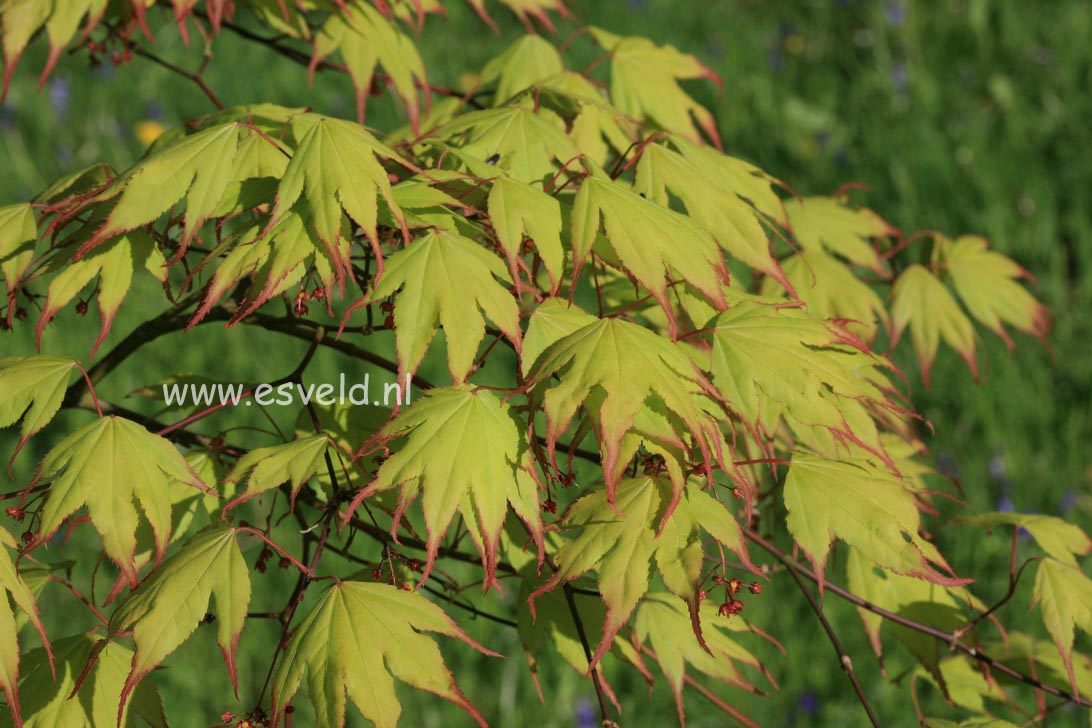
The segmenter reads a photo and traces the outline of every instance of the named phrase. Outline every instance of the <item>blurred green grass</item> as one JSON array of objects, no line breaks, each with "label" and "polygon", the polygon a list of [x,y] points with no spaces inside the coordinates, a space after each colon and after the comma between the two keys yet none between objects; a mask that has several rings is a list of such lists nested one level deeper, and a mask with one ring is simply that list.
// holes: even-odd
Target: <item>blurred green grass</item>
[{"label": "blurred green grass", "polygon": [[[1092,105],[1091,6],[1082,0],[1059,0],[1048,7],[1025,3],[958,0],[930,3],[853,1],[781,3],[741,0],[686,4],[665,0],[570,2],[579,19],[622,33],[642,34],[695,54],[722,75],[725,91],[697,83],[690,89],[717,114],[726,148],[782,178],[799,194],[828,194],[850,180],[867,185],[853,196],[903,229],[982,234],[1036,275],[1035,291],[1056,316],[1047,349],[1023,336],[1011,355],[989,334],[981,343],[983,381],[977,385],[954,354],[942,353],[929,391],[911,378],[917,408],[937,428],[928,445],[950,471],[958,473],[971,506],[1057,513],[1088,527],[1092,519],[1092,460],[1087,443],[1092,432],[1092,228]],[[66,58],[40,93],[33,86],[44,55],[41,42],[27,54],[0,117],[0,200],[24,199],[64,172],[103,160],[123,169],[142,153],[134,125],[149,119],[173,126],[210,109],[194,85],[144,61],[89,70],[83,57]],[[763,726],[858,725],[863,717],[838,668],[831,647],[791,586],[775,581],[747,612],[752,620],[787,644],[788,655],[756,646],[781,684],[781,691],[763,699],[719,690]],[[513,658],[502,665],[457,648],[445,652],[465,691],[496,725],[579,725],[578,714],[595,706],[589,684],[552,658],[540,671],[547,702],[540,706],[512,631],[454,613],[476,638]],[[216,44],[208,83],[227,104],[269,101],[350,117],[353,100],[345,79],[320,74],[308,89],[303,68],[224,35]],[[208,326],[180,340],[160,341],[118,375],[114,395],[179,370],[202,371],[211,350],[221,377],[262,380],[291,370],[305,346],[295,344],[272,352],[257,366],[251,353],[269,341],[256,331],[238,337]],[[459,5],[452,4],[449,20],[432,19],[420,43],[434,82],[451,85],[477,69],[520,30],[515,20],[496,13],[505,33],[498,39]],[[179,726],[210,725],[221,710],[237,705],[226,689],[194,698],[206,675],[187,664],[221,670],[211,635],[199,635],[184,648],[159,678],[168,704],[183,711]],[[905,683],[891,686],[879,673],[853,610],[827,597],[830,616],[857,664],[865,688],[886,725],[911,724]],[[987,599],[1004,591],[1007,539],[958,530],[940,545],[958,572],[979,578],[977,593]],[[646,703],[646,688],[634,674],[615,671],[610,675],[626,708],[624,726],[660,726],[675,721],[671,696],[661,683]],[[441,701],[403,692],[407,725],[463,725],[465,718]],[[84,357],[98,323],[69,317],[49,331],[50,347]],[[258,652],[240,689],[245,701],[261,687],[261,652],[273,641],[271,630],[249,626],[242,645]],[[727,719],[696,695],[687,698],[690,726],[721,726]],[[183,49],[172,30],[158,37],[158,53],[194,67],[200,49]],[[32,344],[25,330],[0,336],[0,353],[29,353]],[[388,129],[400,122],[387,104],[372,102],[368,124]],[[124,310],[106,350],[141,318]],[[911,664],[892,649],[885,668],[899,676]],[[932,714],[947,714],[933,690],[920,687]],[[1078,713],[1057,711],[1051,725],[1081,725]],[[40,451],[21,455],[15,479],[24,478]],[[1004,612],[1017,625],[1026,619],[1026,598]],[[316,378],[340,369],[337,356],[320,360]],[[574,67],[591,60],[595,51],[576,42]],[[905,351],[897,360],[914,371]]]}]

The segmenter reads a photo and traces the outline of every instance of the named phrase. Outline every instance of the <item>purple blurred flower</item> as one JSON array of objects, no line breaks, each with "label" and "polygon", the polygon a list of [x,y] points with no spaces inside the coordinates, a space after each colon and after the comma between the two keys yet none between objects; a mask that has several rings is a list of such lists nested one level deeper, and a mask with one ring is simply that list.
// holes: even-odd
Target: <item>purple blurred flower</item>
[{"label": "purple blurred flower", "polygon": [[63,77],[57,76],[50,82],[48,91],[50,102],[56,116],[59,120],[63,120],[67,115],[70,102],[70,86],[67,80]]},{"label": "purple blurred flower", "polygon": [[145,113],[146,119],[157,121],[164,121],[166,109],[161,101],[153,100],[147,104]]},{"label": "purple blurred flower", "polygon": [[1065,514],[1072,510],[1077,504],[1080,496],[1076,490],[1070,489],[1061,497],[1059,504],[1059,508],[1062,513]]},{"label": "purple blurred flower", "polygon": [[646,4],[646,0],[628,0],[628,5],[631,10],[636,11],[643,9]]},{"label": "purple blurred flower", "polygon": [[813,715],[818,712],[820,705],[820,699],[814,694],[809,692],[802,695],[798,702],[798,707],[800,711],[808,715]]},{"label": "purple blurred flower", "polygon": [[904,23],[906,15],[905,8],[902,3],[897,0],[896,1],[887,3],[885,15],[888,23],[893,26],[900,26]]},{"label": "purple blurred flower", "polygon": [[901,92],[906,90],[909,82],[909,75],[907,67],[901,63],[897,63],[892,68],[890,74],[892,86],[896,91]]},{"label": "purple blurred flower", "polygon": [[586,698],[581,698],[577,704],[575,712],[576,728],[596,728],[599,724],[598,714],[591,701]]},{"label": "purple blurred flower", "polygon": [[1015,512],[1015,506],[1013,501],[1008,495],[1004,495],[999,497],[996,504],[996,509],[998,512],[1007,513]]}]

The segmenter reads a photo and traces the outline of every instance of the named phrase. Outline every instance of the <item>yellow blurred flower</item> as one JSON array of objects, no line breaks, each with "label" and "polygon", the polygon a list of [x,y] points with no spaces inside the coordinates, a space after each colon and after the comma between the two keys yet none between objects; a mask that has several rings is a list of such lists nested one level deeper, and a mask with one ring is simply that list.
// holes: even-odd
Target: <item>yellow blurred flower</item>
[{"label": "yellow blurred flower", "polygon": [[785,50],[792,55],[799,55],[803,53],[806,47],[806,42],[803,36],[793,33],[785,38],[784,43]]},{"label": "yellow blurred flower", "polygon": [[135,135],[140,142],[146,146],[150,145],[166,131],[164,125],[157,121],[151,120],[137,122],[134,126],[134,131]]}]

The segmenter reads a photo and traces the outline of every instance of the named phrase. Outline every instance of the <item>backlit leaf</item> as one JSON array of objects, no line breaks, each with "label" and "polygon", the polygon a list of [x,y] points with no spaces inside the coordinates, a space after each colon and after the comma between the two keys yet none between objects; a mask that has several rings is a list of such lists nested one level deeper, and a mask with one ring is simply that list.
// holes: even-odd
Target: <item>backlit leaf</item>
[{"label": "backlit leaf", "polygon": [[319,63],[336,51],[340,53],[349,71],[356,94],[357,114],[359,120],[363,122],[366,104],[377,66],[382,65],[409,114],[411,124],[416,128],[420,112],[417,86],[427,86],[423,61],[411,39],[399,31],[392,21],[384,16],[369,3],[357,1],[345,4],[342,10],[331,13],[315,37],[310,66],[312,74]]},{"label": "backlit leaf", "polygon": [[[651,420],[662,424],[672,417],[677,424],[674,433],[689,432],[707,463],[722,459],[720,434],[712,410],[713,402],[699,392],[710,391],[711,386],[680,346],[643,327],[619,318],[605,318],[588,324],[554,343],[538,360],[529,380],[539,386],[557,375],[561,381],[545,390],[544,398],[547,421],[546,438],[551,458],[558,438],[566,431],[581,404],[590,405],[594,413],[608,495],[611,500],[629,458],[622,458],[624,436],[632,432],[639,432],[641,423]],[[676,433],[659,444],[686,449],[686,445]]]},{"label": "backlit leaf", "polygon": [[1013,344],[1004,327],[1006,323],[1022,331],[1041,337],[1045,336],[1049,325],[1049,315],[1044,306],[1034,299],[1016,280],[1028,277],[1028,273],[1012,260],[996,252],[988,250],[988,242],[979,236],[964,236],[951,241],[938,235],[937,242],[940,264],[951,278],[957,293],[971,315],[982,324],[999,335],[1011,349]]},{"label": "backlit leaf", "polygon": [[694,121],[718,147],[720,142],[715,121],[709,110],[699,104],[680,87],[679,80],[706,78],[720,83],[715,74],[692,55],[680,52],[671,45],[658,46],[648,39],[636,36],[621,37],[592,26],[589,30],[598,43],[611,54],[611,100],[617,108],[639,120],[648,118],[667,131],[678,134],[693,142],[701,143],[701,136],[694,125]]},{"label": "backlit leaf", "polygon": [[0,270],[3,274],[8,295],[9,301],[14,298],[17,286],[33,258],[34,249],[38,234],[33,209],[29,203],[0,207]]},{"label": "backlit leaf", "polygon": [[632,276],[648,289],[669,315],[672,309],[667,284],[680,276],[710,299],[719,309],[727,306],[720,287],[728,275],[722,255],[713,237],[690,218],[645,198],[598,171],[585,179],[573,200],[572,227],[571,231],[575,270],[574,279],[598,238],[601,224],[610,247]]},{"label": "backlit leaf", "polygon": [[977,373],[975,354],[975,336],[973,326],[945,285],[928,268],[915,264],[906,268],[895,281],[892,292],[892,338],[896,342],[909,324],[912,341],[921,367],[923,381],[928,385],[930,372],[941,339],[955,350],[967,363],[973,373]]},{"label": "backlit leaf", "polygon": [[33,595],[26,583],[19,574],[9,552],[17,549],[17,542],[4,528],[0,526],[0,687],[17,726],[21,724],[21,715],[18,691],[20,657],[16,618],[11,607],[12,601],[18,607],[39,634],[47,656],[46,662],[51,670],[54,666],[54,658]]},{"label": "backlit leaf", "polygon": [[853,209],[838,199],[826,197],[811,197],[802,199],[792,198],[784,202],[789,225],[799,245],[805,250],[825,249],[843,257],[852,263],[870,268],[882,274],[886,273],[884,265],[877,251],[870,242],[871,238],[884,237],[898,233],[891,225],[867,208]]},{"label": "backlit leaf", "polygon": [[[51,280],[36,330],[36,338],[40,348],[42,332],[57,312],[69,303],[95,278],[99,278],[97,299],[102,322],[99,334],[91,349],[92,357],[102,344],[110,330],[115,316],[130,289],[134,269],[141,266],[162,282],[166,277],[165,259],[152,238],[146,232],[134,230],[97,246],[86,255],[75,258],[63,258],[63,267]],[[54,267],[60,267],[60,262],[55,262]]]},{"label": "backlit leaf", "polygon": [[12,426],[23,417],[19,440],[15,449],[15,455],[32,436],[41,430],[53,417],[61,406],[75,361],[62,357],[40,355],[27,357],[7,357],[0,359],[0,428]]},{"label": "backlit leaf", "polygon": [[671,483],[661,479],[644,477],[620,482],[612,504],[604,490],[581,497],[566,513],[564,521],[567,528],[582,528],[580,534],[560,547],[556,557],[558,570],[530,596],[531,600],[579,577],[592,569],[597,570],[599,590],[607,607],[602,639],[591,662],[598,662],[649,588],[649,577],[653,558],[664,581],[672,591],[697,609],[698,599],[696,585],[702,570],[703,549],[699,534],[699,526],[749,564],[740,529],[725,507],[695,485],[686,487],[673,511],[668,510],[676,497]]},{"label": "backlit leaf", "polygon": [[[400,487],[399,514],[420,494],[428,533],[428,557],[424,577],[430,572],[441,541],[455,515],[460,512],[469,523],[478,526],[474,535],[486,570],[485,589],[495,585],[498,539],[510,505],[541,544],[542,528],[536,480],[526,440],[510,407],[489,390],[476,390],[470,385],[448,388],[433,388],[381,430],[382,439],[404,438],[404,443],[381,465],[374,481],[355,498],[350,513],[371,494]],[[468,457],[468,448],[475,448],[476,456]]]},{"label": "backlit leaf", "polygon": [[131,630],[136,648],[122,694],[123,702],[142,678],[182,644],[206,618],[211,599],[215,599],[216,635],[234,687],[236,683],[235,653],[246,618],[251,595],[249,572],[238,545],[236,529],[225,526],[214,526],[199,533],[185,543],[178,552],[163,562],[118,608],[110,620],[111,634]]},{"label": "backlit leaf", "polygon": [[498,178],[493,182],[488,199],[488,211],[498,239],[506,253],[513,278],[519,275],[516,261],[519,256],[524,235],[532,239],[553,284],[553,292],[557,290],[564,272],[564,253],[561,240],[562,223],[560,206],[557,200],[536,187],[505,178]]},{"label": "backlit leaf", "polygon": [[394,677],[417,689],[429,691],[463,708],[483,728],[485,721],[456,685],[434,640],[425,631],[453,637],[488,655],[494,654],[470,638],[441,608],[419,595],[388,584],[342,581],[327,589],[318,602],[300,622],[282,656],[272,682],[273,725],[277,727],[285,709],[298,690],[305,674],[318,726],[341,728],[346,724],[346,697],[353,701],[364,717],[380,728],[396,728],[402,708],[395,691]]},{"label": "backlit leaf", "polygon": [[245,477],[247,481],[246,490],[227,506],[232,507],[288,482],[293,501],[302,487],[320,468],[324,468],[326,448],[329,441],[325,434],[313,434],[281,445],[252,449],[238,459],[230,472],[224,478],[225,482],[240,484]]},{"label": "backlit leaf", "polygon": [[1051,635],[1065,666],[1073,692],[1079,693],[1073,667],[1073,646],[1076,627],[1088,634],[1092,634],[1092,580],[1075,564],[1071,565],[1052,558],[1044,558],[1039,564],[1036,574],[1033,595],[1034,604],[1038,604],[1045,626]]},{"label": "backlit leaf", "polygon": [[498,280],[509,283],[509,275],[501,259],[475,242],[452,231],[435,231],[418,238],[390,257],[386,270],[365,300],[371,303],[395,294],[395,315],[398,359],[401,372],[412,373],[416,370],[438,328],[444,327],[449,369],[456,384],[462,383],[471,371],[481,341],[485,335],[485,321],[481,312],[518,348],[520,344],[519,312],[514,297]]},{"label": "backlit leaf", "polygon": [[943,558],[933,545],[920,536],[920,514],[913,496],[902,480],[864,461],[856,460],[829,460],[798,452],[794,455],[785,481],[783,498],[788,512],[786,521],[790,532],[814,566],[821,580],[832,542],[837,538],[845,541],[878,566],[897,573],[922,579],[944,586],[959,586],[969,581],[938,573],[932,563],[951,573]]},{"label": "backlit leaf", "polygon": [[188,465],[182,455],[168,440],[153,434],[134,422],[113,415],[94,420],[68,435],[46,455],[35,477],[36,482],[50,481],[48,495],[41,512],[40,539],[49,539],[76,510],[86,505],[93,524],[102,537],[105,553],[117,564],[132,585],[137,583],[134,555],[137,544],[138,504],[154,532],[157,560],[163,557],[171,532],[171,506],[168,489],[171,482],[186,483],[198,488],[208,489]]},{"label": "backlit leaf", "polygon": [[1055,516],[1010,512],[995,512],[960,518],[957,521],[989,530],[998,525],[1011,525],[1019,529],[1024,529],[1033,536],[1038,544],[1049,556],[1070,566],[1077,566],[1076,556],[1084,556],[1092,552],[1092,539],[1077,525]]}]

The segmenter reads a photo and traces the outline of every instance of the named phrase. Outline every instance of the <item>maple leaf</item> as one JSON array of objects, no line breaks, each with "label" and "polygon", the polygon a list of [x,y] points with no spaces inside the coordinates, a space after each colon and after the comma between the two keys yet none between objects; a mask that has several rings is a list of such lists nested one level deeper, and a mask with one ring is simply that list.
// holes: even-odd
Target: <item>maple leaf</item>
[{"label": "maple leaf", "polygon": [[828,324],[800,310],[742,301],[713,320],[712,381],[731,406],[760,433],[774,436],[784,415],[795,430],[805,427],[825,428],[838,440],[858,444],[881,458],[887,457],[869,407],[898,411],[881,388],[887,381],[882,372],[885,363]]},{"label": "maple leaf", "polygon": [[589,30],[598,43],[611,54],[610,97],[617,108],[639,120],[648,118],[667,131],[678,134],[695,143],[702,143],[702,138],[694,124],[694,120],[718,148],[720,141],[715,121],[709,110],[699,104],[680,87],[678,80],[706,78],[721,84],[715,73],[690,54],[682,53],[672,46],[658,46],[646,38],[634,36],[621,37],[593,26]]},{"label": "maple leaf", "polygon": [[1044,624],[1053,639],[1064,664],[1074,695],[1079,694],[1073,666],[1073,647],[1075,628],[1079,627],[1084,633],[1092,634],[1092,580],[1085,575],[1078,565],[1051,558],[1046,558],[1039,562],[1033,590],[1033,606],[1039,605]]},{"label": "maple leaf", "polygon": [[223,482],[239,484],[247,477],[246,490],[225,506],[226,510],[288,482],[293,505],[301,487],[324,465],[329,439],[325,434],[312,434],[281,445],[252,449],[237,460],[231,471],[225,477]]},{"label": "maple leaf", "polygon": [[317,66],[335,51],[339,52],[347,67],[355,90],[358,121],[363,123],[367,101],[377,66],[381,64],[408,112],[412,127],[416,130],[420,113],[420,103],[416,87],[428,88],[424,64],[413,42],[375,8],[363,1],[342,5],[340,12],[332,12],[315,36],[309,71],[312,80]]},{"label": "maple leaf", "polygon": [[[636,171],[635,188],[643,196],[665,207],[670,207],[669,192],[681,200],[693,222],[706,229],[727,252],[745,264],[768,275],[790,291],[792,287],[778,263],[771,255],[769,241],[755,209],[740,196],[751,189],[725,184],[724,174],[716,174],[719,168],[702,167],[692,159],[663,145],[654,143],[644,147]],[[712,150],[706,150],[710,154],[720,154]]]},{"label": "maple leaf", "polygon": [[38,236],[37,227],[32,206],[28,203],[0,207],[0,273],[4,275],[9,304],[9,313],[14,313],[12,303],[17,293],[17,287],[23,275],[33,259],[34,249]]},{"label": "maple leaf", "polygon": [[493,278],[509,283],[510,279],[502,261],[473,240],[451,231],[433,231],[415,239],[403,249],[390,256],[386,271],[363,300],[353,306],[365,305],[393,295],[401,288],[395,299],[396,345],[401,377],[416,370],[439,326],[444,328],[449,369],[456,384],[461,384],[472,370],[479,345],[485,334],[484,313],[519,350],[521,339],[518,307],[512,294]]},{"label": "maple leaf", "polygon": [[[500,2],[509,8],[522,21],[529,34],[535,31],[529,19],[533,17],[550,32],[557,32],[547,12],[552,11],[558,12],[562,17],[572,17],[561,0],[500,0]],[[483,21],[487,23],[495,32],[499,32],[499,28],[487,12],[485,6],[485,0],[467,0],[471,6]]]},{"label": "maple leaf", "polygon": [[8,427],[23,419],[19,440],[14,449],[12,461],[27,442],[51,420],[62,404],[72,370],[77,365],[74,360],[62,357],[41,355],[25,357],[0,357],[0,428]]},{"label": "maple leaf", "polygon": [[767,218],[783,225],[787,225],[785,209],[779,196],[774,192],[773,187],[782,183],[756,166],[742,159],[728,155],[706,145],[697,144],[677,136],[671,136],[670,142],[689,162],[700,169],[705,177],[712,179],[718,187],[729,189]]},{"label": "maple leaf", "polygon": [[223,655],[233,687],[237,688],[235,653],[246,618],[251,592],[249,573],[237,542],[237,529],[218,524],[199,532],[186,542],[178,552],[166,560],[117,608],[110,621],[110,635],[131,631],[136,648],[121,695],[122,706],[141,679],[183,643],[205,619],[211,599],[215,599],[217,640]]},{"label": "maple leaf", "polygon": [[[639,325],[617,318],[598,319],[557,340],[541,355],[528,379],[529,384],[537,388],[556,374],[561,382],[545,390],[546,434],[548,454],[552,461],[558,437],[565,432],[581,403],[594,412],[608,497],[611,501],[627,460],[622,458],[624,437],[650,421],[663,425],[675,417],[676,428],[669,428],[662,445],[685,450],[685,444],[678,433],[689,432],[703,455],[708,468],[713,459],[723,460],[720,435],[713,410],[713,402],[702,393],[714,390],[680,346]],[[682,486],[676,479],[676,490]]]},{"label": "maple leaf", "polygon": [[284,653],[272,682],[273,726],[278,726],[284,710],[297,691],[306,672],[317,724],[329,728],[342,728],[346,721],[346,695],[377,728],[395,728],[402,711],[395,691],[393,676],[417,689],[429,691],[463,708],[483,728],[486,722],[457,686],[434,640],[423,633],[430,632],[453,637],[489,656],[499,656],[474,641],[439,607],[418,594],[388,584],[342,581],[329,588],[297,627]]},{"label": "maple leaf", "polygon": [[[268,301],[300,281],[309,268],[313,268],[325,288],[330,291],[343,286],[343,263],[349,258],[351,245],[348,224],[344,223],[334,248],[329,248],[317,239],[313,228],[302,215],[292,211],[264,235],[258,226],[252,226],[228,237],[206,257],[202,264],[212,261],[219,262],[206,291],[205,297],[189,323],[189,328],[197,324],[245,276],[251,276],[252,282],[228,324],[232,325],[255,311]],[[219,257],[226,248],[227,254]]]},{"label": "maple leaf", "polygon": [[560,205],[556,199],[534,186],[501,177],[494,180],[488,198],[488,210],[497,238],[505,253],[513,280],[519,281],[519,267],[517,261],[520,255],[524,233],[532,239],[551,279],[551,292],[556,293],[564,273],[564,252],[561,239],[562,222]]},{"label": "maple leaf", "polygon": [[709,232],[688,217],[640,196],[622,184],[611,180],[600,170],[595,170],[582,183],[573,201],[571,232],[574,261],[573,281],[577,278],[582,264],[599,237],[601,219],[607,243],[631,275],[649,290],[669,316],[672,338],[675,333],[671,302],[668,295],[668,284],[674,280],[676,273],[707,297],[719,310],[727,306],[721,287],[728,277],[727,268],[716,242]]},{"label": "maple leaf", "polygon": [[978,375],[975,354],[975,336],[972,324],[948,289],[929,269],[917,264],[907,267],[896,279],[892,292],[892,347],[896,344],[908,324],[912,340],[921,368],[923,382],[928,386],[930,373],[941,338],[951,346],[967,363],[973,374]]},{"label": "maple leaf", "polygon": [[460,154],[473,158],[482,163],[495,158],[495,166],[517,181],[527,183],[540,183],[554,175],[559,167],[555,160],[563,164],[579,156],[580,152],[567,134],[563,120],[553,112],[544,108],[535,109],[526,107],[534,100],[521,97],[518,102],[502,107],[463,114],[439,130],[437,136],[453,143],[460,140],[458,147]]},{"label": "maple leaf", "polygon": [[1050,557],[1071,566],[1078,567],[1076,556],[1085,556],[1092,552],[1092,539],[1077,525],[1058,517],[1039,514],[1008,512],[993,512],[955,519],[958,522],[990,530],[997,525],[1011,525],[1027,531]]},{"label": "maple leaf", "polygon": [[[127,703],[122,705],[120,699],[133,656],[133,651],[116,642],[106,642],[91,635],[75,635],[58,641],[54,648],[57,667],[55,676],[40,649],[32,651],[26,656],[30,668],[20,684],[26,728],[103,728],[117,726],[132,728],[146,724],[158,728],[166,728],[167,723],[159,693],[150,682],[138,686]],[[0,727],[10,725],[0,717]],[[136,715],[144,722],[138,724]]]},{"label": "maple leaf", "polygon": [[[836,318],[845,320],[847,328],[866,342],[873,341],[880,324],[889,325],[890,318],[882,300],[874,290],[858,278],[848,266],[818,247],[792,255],[780,263],[797,297],[807,305],[808,311],[820,318]],[[779,295],[786,291],[774,279],[765,279],[761,290],[764,295]]]},{"label": "maple leaf", "polygon": [[[405,438],[404,444],[382,463],[373,481],[355,497],[348,510],[349,516],[370,495],[399,487],[401,492],[391,534],[395,537],[401,515],[415,497],[420,493],[428,534],[428,555],[422,581],[428,576],[452,518],[460,512],[471,528],[486,571],[484,589],[498,585],[495,579],[498,541],[509,505],[524,522],[541,548],[542,528],[536,479],[526,439],[510,407],[490,391],[466,385],[431,389],[423,397],[401,413],[381,430],[376,441],[385,442],[393,438]],[[468,456],[468,447],[477,450],[475,456]]]},{"label": "maple leaf", "polygon": [[134,559],[138,516],[134,501],[139,504],[154,533],[157,562],[163,556],[171,534],[171,506],[168,489],[172,482],[185,483],[205,490],[209,489],[197,476],[174,445],[133,422],[116,416],[104,416],[72,432],[48,453],[35,474],[35,483],[50,479],[48,495],[41,512],[39,539],[43,541],[51,537],[72,513],[86,504],[92,522],[102,538],[105,552],[119,567],[131,585],[136,585],[137,577]]},{"label": "maple leaf", "polygon": [[586,312],[578,306],[560,298],[550,297],[539,304],[533,313],[523,340],[523,347],[521,353],[521,371],[526,376],[533,370],[540,357],[552,344],[586,326],[596,323],[600,319]]},{"label": "maple leaf", "polygon": [[377,157],[408,165],[395,151],[379,141],[359,124],[312,114],[294,116],[290,125],[300,141],[287,166],[276,193],[276,203],[266,227],[267,231],[279,223],[302,196],[306,204],[306,213],[338,272],[349,270],[348,251],[339,244],[342,227],[342,210],[369,238],[381,271],[382,258],[377,235],[377,200],[380,195],[396,217],[401,218],[402,214],[392,195],[389,177]]},{"label": "maple leaf", "polygon": [[22,726],[19,696],[17,690],[19,679],[19,644],[16,618],[11,609],[11,602],[15,603],[32,625],[40,637],[48,658],[47,663],[52,672],[54,668],[54,657],[32,593],[18,571],[8,552],[18,548],[17,542],[4,528],[0,526],[0,688],[6,699],[7,705],[13,716],[16,726]]},{"label": "maple leaf", "polygon": [[77,258],[82,257],[105,241],[153,221],[184,197],[187,203],[178,257],[183,254],[200,228],[217,208],[231,178],[241,132],[251,133],[235,123],[223,123],[165,144],[118,178],[103,192],[91,199],[89,203],[100,203],[121,195],[102,226],[78,249]]},{"label": "maple leaf", "polygon": [[750,627],[738,616],[732,616],[728,621],[716,614],[716,607],[708,603],[702,604],[698,617],[703,627],[704,642],[700,644],[694,637],[691,616],[679,601],[664,593],[650,593],[643,600],[637,611],[634,623],[634,638],[637,645],[649,644],[662,671],[674,693],[680,725],[685,725],[683,692],[687,664],[714,679],[751,692],[759,691],[740,671],[737,665],[745,665],[769,676],[756,656],[729,636],[729,632],[750,632]]},{"label": "maple leaf", "polygon": [[1026,270],[1004,255],[988,250],[987,240],[977,236],[964,236],[953,240],[937,235],[935,241],[936,245],[934,257],[942,268],[950,277],[961,300],[973,317],[1002,338],[1008,348],[1013,349],[1013,343],[1003,325],[1007,323],[1024,332],[1043,338],[1049,327],[1049,315],[1046,308],[1017,283],[1017,279],[1030,277]]},{"label": "maple leaf", "polygon": [[40,350],[42,333],[57,312],[70,302],[95,278],[99,279],[97,299],[102,322],[99,334],[90,351],[92,358],[110,331],[115,315],[130,289],[134,267],[141,265],[161,282],[166,280],[167,272],[164,258],[151,236],[142,231],[132,231],[99,245],[88,254],[81,257],[63,257],[52,262],[51,268],[59,271],[51,280],[35,333],[37,345]]},{"label": "maple leaf", "polygon": [[49,53],[39,80],[39,87],[43,84],[59,59],[64,49],[75,35],[80,21],[87,13],[91,14],[86,32],[90,33],[106,6],[108,0],[12,0],[3,4],[3,31],[2,40],[4,60],[3,91],[1,99],[5,99],[11,79],[20,58],[28,43],[35,34],[44,27],[49,40]]},{"label": "maple leaf", "polygon": [[564,71],[560,54],[552,44],[537,34],[528,34],[513,43],[501,53],[488,62],[481,72],[480,83],[485,84],[496,82],[493,105],[501,106],[522,91]]},{"label": "maple leaf", "polygon": [[593,568],[597,570],[599,590],[607,607],[602,639],[592,659],[593,666],[600,660],[649,588],[649,575],[653,558],[665,583],[672,592],[688,602],[695,615],[699,602],[696,586],[702,571],[703,549],[699,534],[699,526],[722,545],[738,554],[745,564],[750,564],[738,524],[724,506],[696,486],[687,486],[679,497],[670,481],[649,476],[620,482],[613,502],[604,490],[583,496],[572,505],[564,517],[565,528],[582,528],[579,535],[559,548],[556,555],[557,571],[530,595],[532,615],[536,598],[581,576]]},{"label": "maple leaf", "polygon": [[788,224],[796,240],[804,250],[826,250],[841,256],[855,264],[867,267],[882,275],[886,275],[884,264],[878,252],[868,239],[895,235],[898,231],[872,211],[866,208],[853,209],[839,199],[827,197],[790,198],[784,202]]},{"label": "maple leaf", "polygon": [[876,565],[896,573],[923,579],[941,586],[960,586],[971,581],[938,573],[930,563],[952,572],[937,549],[919,534],[920,514],[915,499],[903,480],[863,460],[830,460],[797,451],[793,456],[785,482],[783,497],[788,513],[786,521],[790,532],[814,566],[821,588],[826,561],[834,538],[839,538],[857,549]]}]

